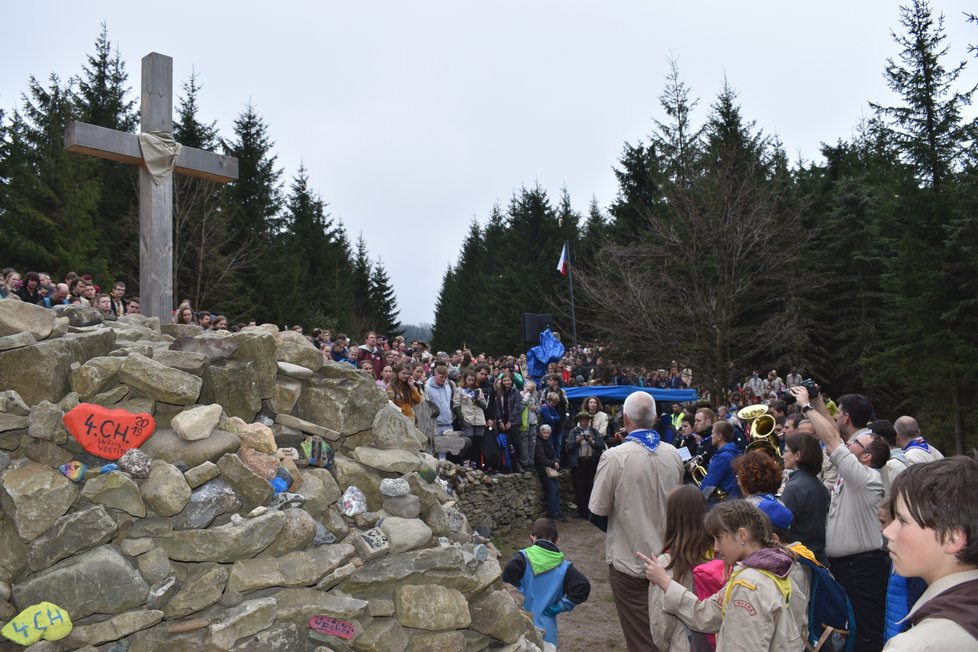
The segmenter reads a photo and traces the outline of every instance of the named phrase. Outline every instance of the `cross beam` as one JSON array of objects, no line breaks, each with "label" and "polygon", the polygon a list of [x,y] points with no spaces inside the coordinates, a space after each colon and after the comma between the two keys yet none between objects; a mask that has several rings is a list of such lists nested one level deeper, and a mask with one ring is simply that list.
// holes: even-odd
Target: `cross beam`
[{"label": "cross beam", "polygon": [[[95,157],[140,166],[144,163],[137,135],[77,121],[73,121],[67,127],[64,138],[65,149],[70,152],[86,154]],[[174,171],[179,174],[221,183],[225,183],[236,180],[238,176],[238,160],[233,157],[220,155],[195,148],[183,146],[176,162]]]},{"label": "cross beam", "polygon": [[[145,166],[137,135],[75,121],[67,127],[64,140],[65,150],[139,166],[140,268],[139,272],[141,308],[145,315],[159,317],[163,323],[169,322],[173,309],[173,191],[172,174],[168,173],[160,183],[156,183]],[[141,94],[141,128],[143,132],[172,132],[172,58],[158,53],[151,53],[142,59]],[[233,182],[238,176],[238,160],[234,158],[184,146],[175,163],[175,172],[220,183]]]}]

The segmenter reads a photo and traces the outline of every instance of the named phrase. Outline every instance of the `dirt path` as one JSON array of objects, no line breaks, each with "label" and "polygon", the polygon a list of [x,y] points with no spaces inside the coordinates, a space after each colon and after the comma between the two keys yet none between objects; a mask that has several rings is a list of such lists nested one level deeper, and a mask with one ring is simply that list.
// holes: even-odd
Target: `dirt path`
[{"label": "dirt path", "polygon": [[[581,519],[571,519],[567,522],[558,524],[560,547],[566,558],[591,581],[591,593],[588,601],[569,613],[558,616],[558,629],[562,652],[623,652],[626,648],[610,588],[607,565],[604,560],[605,534],[595,526]],[[495,541],[503,555],[503,564],[520,548],[529,545],[528,536],[513,533],[507,539]]]}]

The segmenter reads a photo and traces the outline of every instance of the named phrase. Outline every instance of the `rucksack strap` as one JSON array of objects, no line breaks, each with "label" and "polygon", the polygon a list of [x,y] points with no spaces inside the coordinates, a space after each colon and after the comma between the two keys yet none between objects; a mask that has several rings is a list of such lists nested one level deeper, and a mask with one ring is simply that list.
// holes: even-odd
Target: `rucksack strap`
[{"label": "rucksack strap", "polygon": [[806,640],[806,650],[810,652],[819,652],[831,636],[836,630],[832,627],[826,626],[822,634],[814,647]]}]

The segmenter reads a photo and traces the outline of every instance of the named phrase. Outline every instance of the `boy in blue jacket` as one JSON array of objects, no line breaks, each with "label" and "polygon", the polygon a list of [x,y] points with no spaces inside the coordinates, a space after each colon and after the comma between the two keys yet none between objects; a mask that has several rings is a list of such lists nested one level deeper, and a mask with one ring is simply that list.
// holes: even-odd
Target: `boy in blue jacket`
[{"label": "boy in blue jacket", "polygon": [[564,558],[557,545],[558,537],[556,521],[549,518],[540,518],[533,523],[530,534],[531,546],[517,552],[503,569],[502,580],[518,588],[525,597],[523,608],[532,613],[534,625],[544,630],[544,641],[558,646],[556,615],[560,613],[570,611],[589,598],[590,584],[586,577]]}]

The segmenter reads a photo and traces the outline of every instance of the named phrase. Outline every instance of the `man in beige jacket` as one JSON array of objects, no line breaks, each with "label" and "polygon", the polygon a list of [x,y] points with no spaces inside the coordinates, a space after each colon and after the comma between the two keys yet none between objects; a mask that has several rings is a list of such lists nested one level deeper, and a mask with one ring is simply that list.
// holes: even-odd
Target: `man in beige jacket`
[{"label": "man in beige jacket", "polygon": [[682,482],[683,466],[678,451],[672,445],[660,441],[658,433],[654,430],[657,414],[654,399],[644,391],[636,391],[627,397],[623,406],[624,424],[628,434],[623,443],[606,451],[599,460],[589,506],[592,514],[608,517],[606,553],[612,591],[628,650],[632,652],[656,651],[651,635],[648,606],[649,587],[642,562],[634,553],[639,552],[651,556],[661,554],[662,549],[668,494]]}]

